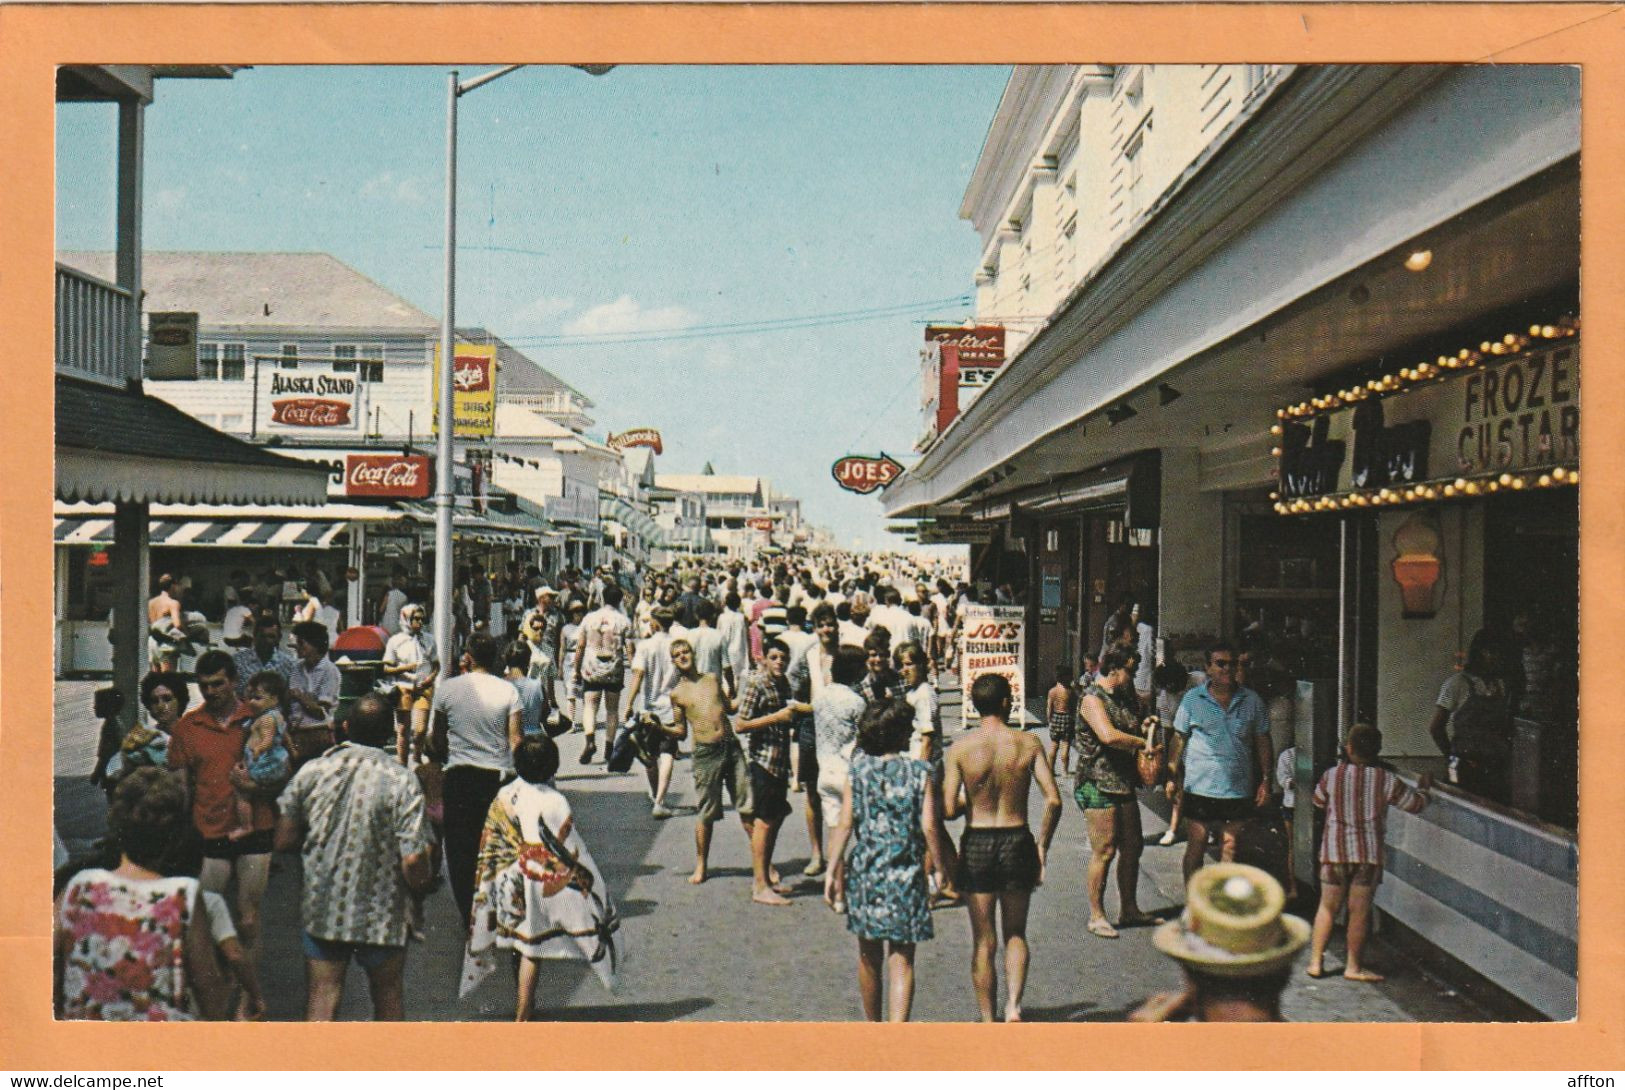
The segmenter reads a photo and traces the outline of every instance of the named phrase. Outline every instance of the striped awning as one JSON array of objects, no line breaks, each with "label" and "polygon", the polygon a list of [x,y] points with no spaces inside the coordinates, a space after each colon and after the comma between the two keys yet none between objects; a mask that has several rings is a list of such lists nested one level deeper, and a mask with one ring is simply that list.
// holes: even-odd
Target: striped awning
[{"label": "striped awning", "polygon": [[[346,530],[348,523],[339,521],[280,520],[276,521],[154,519],[149,524],[149,543],[151,547],[197,546],[295,548],[327,549],[331,547],[335,538]],[[113,519],[97,517],[59,517],[55,519],[54,540],[59,545],[111,546],[114,538]]]}]

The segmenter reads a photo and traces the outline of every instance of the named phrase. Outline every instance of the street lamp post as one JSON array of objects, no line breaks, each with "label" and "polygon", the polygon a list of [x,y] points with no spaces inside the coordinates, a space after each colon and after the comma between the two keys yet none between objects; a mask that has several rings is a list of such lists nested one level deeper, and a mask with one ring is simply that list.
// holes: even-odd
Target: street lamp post
[{"label": "street lamp post", "polygon": [[[446,143],[446,196],[443,312],[437,373],[439,378],[435,541],[434,638],[444,677],[453,665],[449,658],[453,631],[452,620],[454,477],[453,454],[454,421],[456,214],[456,163],[458,98],[523,66],[507,65],[460,83],[457,70],[450,71],[448,82]],[[614,65],[573,65],[592,75],[601,75]]]}]

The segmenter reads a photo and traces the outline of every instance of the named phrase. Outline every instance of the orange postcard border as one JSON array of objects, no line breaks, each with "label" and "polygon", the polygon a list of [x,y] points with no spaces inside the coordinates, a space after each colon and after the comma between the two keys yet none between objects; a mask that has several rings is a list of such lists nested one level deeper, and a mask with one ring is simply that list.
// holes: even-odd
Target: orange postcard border
[{"label": "orange postcard border", "polygon": [[589,63],[1060,63],[1081,61],[1418,62],[1567,63],[1583,65],[1583,284],[1587,342],[1602,349],[1587,378],[1587,414],[1595,421],[1625,420],[1625,373],[1604,354],[1623,326],[1621,170],[1625,168],[1625,10],[1594,4],[1010,5],[968,4],[252,5],[0,6],[0,239],[0,308],[14,337],[5,369],[12,416],[0,436],[7,481],[0,535],[0,870],[0,1069],[463,1068],[916,1068],[1617,1069],[1625,1066],[1625,942],[1610,939],[1625,923],[1625,864],[1602,834],[1620,822],[1622,797],[1612,772],[1625,765],[1625,744],[1608,717],[1602,666],[1625,646],[1617,603],[1625,599],[1625,510],[1610,468],[1625,464],[1625,429],[1592,426],[1583,438],[1587,474],[1582,485],[1582,731],[1581,810],[1580,1019],[1569,1024],[1190,1026],[751,1024],[547,1025],[544,1051],[506,1023],[415,1024],[410,1035],[360,1024],[200,1025],[159,1030],[51,1020],[48,887],[52,772],[52,564],[53,66],[59,63]]}]

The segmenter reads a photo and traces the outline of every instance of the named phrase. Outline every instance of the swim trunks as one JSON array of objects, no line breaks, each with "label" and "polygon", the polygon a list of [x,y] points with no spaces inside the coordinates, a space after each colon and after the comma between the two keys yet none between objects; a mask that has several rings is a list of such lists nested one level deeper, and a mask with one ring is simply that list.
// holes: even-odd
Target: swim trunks
[{"label": "swim trunks", "polygon": [[985,893],[1028,892],[1038,884],[1040,869],[1036,843],[1028,827],[1020,826],[999,828],[966,828],[961,838],[955,884],[960,892]]}]

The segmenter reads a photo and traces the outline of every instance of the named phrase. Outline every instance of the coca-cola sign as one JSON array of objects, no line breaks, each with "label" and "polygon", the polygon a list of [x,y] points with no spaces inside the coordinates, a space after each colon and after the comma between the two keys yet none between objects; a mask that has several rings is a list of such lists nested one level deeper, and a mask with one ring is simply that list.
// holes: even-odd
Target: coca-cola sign
[{"label": "coca-cola sign", "polygon": [[879,456],[866,456],[850,455],[837,460],[832,467],[832,476],[843,489],[861,494],[867,494],[890,484],[904,470],[902,465],[882,452]]},{"label": "coca-cola sign", "polygon": [[746,520],[747,527],[753,530],[770,532],[773,528],[773,520],[769,517],[753,517]]},{"label": "coca-cola sign", "polygon": [[351,423],[351,402],[319,398],[292,398],[272,401],[271,406],[271,423],[292,427],[348,427]]},{"label": "coca-cola sign", "polygon": [[345,495],[349,497],[367,497],[413,499],[427,498],[431,492],[430,458],[422,455],[366,454],[348,454],[346,458],[345,481]]},{"label": "coca-cola sign", "polygon": [[928,326],[925,331],[926,343],[940,343],[957,347],[959,351],[958,358],[962,368],[999,368],[1005,361],[1005,329],[1001,326],[980,326],[970,327],[948,326]]},{"label": "coca-cola sign", "polygon": [[455,356],[453,376],[454,390],[459,393],[475,393],[491,389],[491,359],[459,354]]}]

